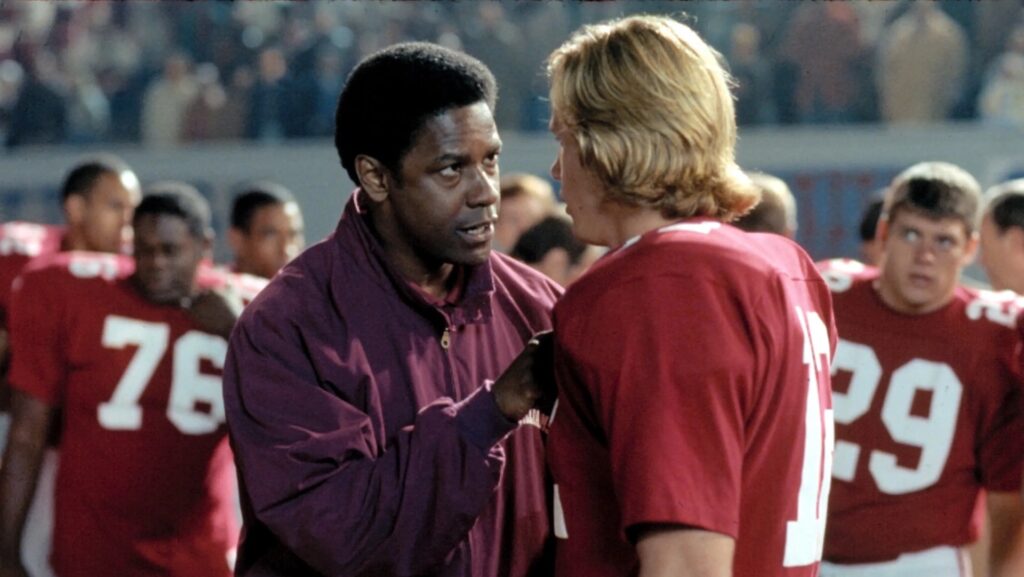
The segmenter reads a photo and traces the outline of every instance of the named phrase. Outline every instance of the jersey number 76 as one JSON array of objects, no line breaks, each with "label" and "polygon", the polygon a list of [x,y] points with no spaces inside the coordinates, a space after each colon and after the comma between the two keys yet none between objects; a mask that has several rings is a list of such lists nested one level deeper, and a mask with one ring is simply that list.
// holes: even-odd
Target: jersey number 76
[{"label": "jersey number 76", "polygon": [[[227,346],[223,338],[196,331],[188,331],[173,343],[172,378],[166,412],[167,418],[182,434],[197,435],[212,433],[225,421],[220,377],[199,372],[200,362],[206,360],[218,369],[223,367]],[[109,401],[98,405],[98,420],[103,427],[112,430],[139,430],[143,421],[143,410],[139,403],[159,364],[169,348],[170,327],[165,323],[148,322],[110,314],[105,320],[102,341],[104,348],[120,349],[130,345],[138,347]],[[208,411],[197,410],[198,402],[208,406]]]}]

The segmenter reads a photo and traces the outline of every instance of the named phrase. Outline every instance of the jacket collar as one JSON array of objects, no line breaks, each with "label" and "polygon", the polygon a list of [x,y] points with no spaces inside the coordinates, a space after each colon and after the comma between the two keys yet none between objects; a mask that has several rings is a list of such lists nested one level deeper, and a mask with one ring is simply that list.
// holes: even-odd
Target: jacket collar
[{"label": "jacket collar", "polygon": [[[387,260],[383,247],[370,225],[364,192],[356,188],[347,203],[335,233],[334,243],[336,250],[346,253],[372,281],[383,289],[391,291],[415,308],[424,312],[431,311],[444,317],[448,327],[487,322],[492,316],[491,297],[495,287],[492,262],[496,257],[492,254],[484,264],[465,268],[463,276],[465,284],[460,298],[456,303],[442,305],[428,300],[421,292],[413,288]],[[332,283],[335,298],[345,298],[344,281]]]}]

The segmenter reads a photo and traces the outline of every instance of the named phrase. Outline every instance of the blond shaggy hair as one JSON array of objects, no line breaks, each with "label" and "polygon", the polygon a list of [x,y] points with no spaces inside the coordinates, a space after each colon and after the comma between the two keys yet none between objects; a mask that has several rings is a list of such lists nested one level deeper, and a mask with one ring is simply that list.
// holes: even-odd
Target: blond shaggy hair
[{"label": "blond shaggy hair", "polygon": [[582,165],[593,171],[606,187],[609,201],[659,210],[666,218],[709,216],[728,221],[748,211],[759,200],[759,192],[735,164],[736,123],[729,76],[722,66],[720,55],[687,26],[670,18],[657,16],[637,16],[583,27],[549,56],[547,68],[551,83],[550,96],[553,113],[578,141]]}]

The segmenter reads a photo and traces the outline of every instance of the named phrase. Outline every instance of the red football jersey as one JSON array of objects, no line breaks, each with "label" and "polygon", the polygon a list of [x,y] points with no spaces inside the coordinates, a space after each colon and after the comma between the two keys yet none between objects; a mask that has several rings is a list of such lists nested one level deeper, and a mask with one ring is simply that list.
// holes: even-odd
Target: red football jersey
[{"label": "red football jersey", "polygon": [[5,326],[12,282],[20,273],[29,261],[40,256],[52,254],[60,251],[64,233],[63,227],[22,222],[9,222],[0,225],[0,326]]},{"label": "red football jersey", "polygon": [[1015,325],[1021,303],[1012,293],[995,293],[958,287],[951,302],[937,311],[916,316],[895,312],[883,303],[873,285],[879,272],[852,260],[822,262],[821,269],[832,290],[840,341],[832,367],[837,434],[832,495],[826,536],[825,559],[842,564],[892,560],[902,554],[944,545],[961,546],[976,539],[978,528],[972,518],[979,490],[1018,491],[1021,485],[1021,457],[1024,453],[1024,424],[1019,413],[1020,376],[1015,357],[1018,340]]},{"label": "red football jersey", "polygon": [[[182,308],[155,305],[142,297],[130,283],[133,261],[124,256],[69,252],[33,262],[15,284],[11,305],[12,386],[62,409],[64,431],[56,491],[53,566],[62,577],[108,575],[230,575],[229,558],[237,542],[233,462],[227,442],[220,377],[227,346],[223,338],[202,332]],[[234,280],[207,270],[199,275],[203,287],[217,286]]]},{"label": "red football jersey", "polygon": [[603,258],[567,292],[555,309],[555,358],[559,395],[550,430],[549,460],[556,485],[557,572],[558,576],[619,577],[637,574],[638,562],[630,531],[645,523],[683,524],[729,535],[737,540],[733,574],[738,577],[815,576],[818,572],[828,492],[832,437],[829,361],[836,339],[828,290],[809,257],[793,243],[776,235],[748,234],[714,221],[690,220],[646,234]]}]

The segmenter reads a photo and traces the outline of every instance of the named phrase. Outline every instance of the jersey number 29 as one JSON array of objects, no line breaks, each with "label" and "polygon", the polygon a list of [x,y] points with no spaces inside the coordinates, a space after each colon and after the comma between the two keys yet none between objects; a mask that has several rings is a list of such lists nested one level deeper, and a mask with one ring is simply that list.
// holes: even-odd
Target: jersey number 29
[{"label": "jersey number 29", "polygon": [[[893,371],[890,377],[880,415],[882,423],[894,441],[921,449],[921,455],[917,467],[906,467],[898,463],[896,455],[880,450],[871,451],[868,457],[868,469],[878,488],[883,493],[895,495],[921,490],[934,484],[942,474],[953,443],[963,390],[963,385],[951,367],[944,363],[914,358]],[[852,374],[846,393],[835,392],[838,423],[848,425],[868,414],[883,376],[883,369],[874,350],[866,345],[840,340],[832,372],[846,371]],[[842,440],[837,443],[834,477],[851,483],[854,479],[861,453],[861,446]],[[927,416],[913,415],[912,408],[917,391],[931,392],[931,400]]]}]

